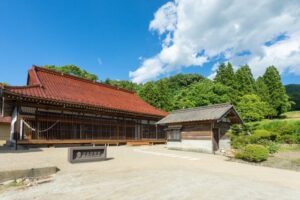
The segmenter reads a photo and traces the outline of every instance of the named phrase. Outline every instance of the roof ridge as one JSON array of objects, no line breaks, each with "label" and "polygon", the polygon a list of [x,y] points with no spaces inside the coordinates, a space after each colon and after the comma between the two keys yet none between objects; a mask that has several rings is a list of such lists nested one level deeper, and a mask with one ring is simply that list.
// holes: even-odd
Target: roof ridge
[{"label": "roof ridge", "polygon": [[43,86],[36,72],[36,70],[37,66],[33,65],[32,66],[32,70],[36,79],[37,79],[38,83],[42,88]]},{"label": "roof ridge", "polygon": [[119,87],[106,84],[94,81],[93,81],[83,78],[77,76],[64,73],[49,69],[43,68],[44,67],[39,67],[34,65],[34,70],[42,71],[48,73],[54,74],[55,75],[67,77],[73,79],[80,81],[82,81],[88,83],[97,85],[105,87],[119,91],[121,91],[126,92],[131,94],[135,94],[135,92],[122,88]]},{"label": "roof ridge", "polygon": [[41,87],[42,89],[42,85],[40,84],[32,84],[32,85],[18,86],[4,86],[4,90],[5,88],[14,89],[22,89],[25,88],[23,89],[28,88]]},{"label": "roof ridge", "polygon": [[230,107],[234,106],[229,103],[221,103],[219,104],[214,104],[203,106],[196,107],[192,108],[181,109],[170,112],[173,113],[179,113],[188,111],[192,111],[201,110],[209,108],[216,108],[221,107],[232,106]]},{"label": "roof ridge", "polygon": [[[103,108],[111,110],[115,110],[123,112],[127,110],[124,109],[119,109],[117,108],[113,109],[106,106],[99,106],[95,104],[89,103],[80,103],[70,100],[54,100],[50,98],[46,97],[36,97],[32,95],[24,94],[20,94],[25,97],[40,99],[44,99],[43,98],[49,101],[56,101],[62,103],[76,104],[81,105],[87,105],[93,107]],[[146,114],[148,113],[144,112],[128,111],[132,113],[142,114]],[[164,115],[158,114],[149,114],[152,116],[162,116]],[[11,94],[19,94],[13,91],[7,91]],[[156,110],[161,111],[165,113],[166,115],[165,111],[163,111],[158,109]],[[26,87],[28,86],[23,86]]]}]

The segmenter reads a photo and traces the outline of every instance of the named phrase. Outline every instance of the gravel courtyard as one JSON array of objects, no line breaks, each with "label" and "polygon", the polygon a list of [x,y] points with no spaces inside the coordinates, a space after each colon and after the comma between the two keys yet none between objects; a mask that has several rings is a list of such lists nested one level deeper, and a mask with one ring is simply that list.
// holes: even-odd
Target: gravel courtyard
[{"label": "gravel courtyard", "polygon": [[124,146],[108,148],[108,156],[112,159],[101,162],[70,164],[67,160],[67,148],[45,148],[33,151],[5,152],[0,150],[0,170],[25,169],[36,167],[57,166],[60,170],[54,177],[52,182],[21,189],[13,188],[0,194],[0,199],[41,199],[45,200],[50,199],[56,200],[61,199],[136,199],[140,200],[153,199],[189,199],[203,199],[208,200],[212,199],[233,200],[260,199],[264,200],[269,199],[287,200],[300,199],[300,172],[263,167],[227,161],[225,157],[207,154],[168,150],[163,146],[152,146],[132,147]]}]

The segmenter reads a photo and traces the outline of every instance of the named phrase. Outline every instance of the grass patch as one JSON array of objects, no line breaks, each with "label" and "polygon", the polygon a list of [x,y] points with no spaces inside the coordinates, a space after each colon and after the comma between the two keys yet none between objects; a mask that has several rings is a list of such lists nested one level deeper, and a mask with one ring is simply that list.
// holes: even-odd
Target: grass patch
[{"label": "grass patch", "polygon": [[294,118],[298,119],[296,118],[300,119],[300,111],[293,111],[285,113],[282,115],[288,119],[296,119]]},{"label": "grass patch", "polygon": [[291,162],[295,165],[300,166],[300,158],[296,159],[291,160]]},{"label": "grass patch", "polygon": [[279,152],[295,152],[300,151],[300,145],[298,144],[294,144],[290,145],[281,145],[279,149]]}]

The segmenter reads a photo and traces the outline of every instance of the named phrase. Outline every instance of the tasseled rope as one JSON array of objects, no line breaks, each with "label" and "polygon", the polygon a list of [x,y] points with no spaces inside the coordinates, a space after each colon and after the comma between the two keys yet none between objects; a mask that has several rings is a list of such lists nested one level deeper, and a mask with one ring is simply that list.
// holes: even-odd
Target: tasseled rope
[{"label": "tasseled rope", "polygon": [[[57,121],[48,128],[44,130],[40,130],[39,133],[46,132],[54,127],[59,121],[58,119]],[[36,132],[36,129],[32,128],[24,119],[23,122],[29,129],[30,129],[35,132]]]}]

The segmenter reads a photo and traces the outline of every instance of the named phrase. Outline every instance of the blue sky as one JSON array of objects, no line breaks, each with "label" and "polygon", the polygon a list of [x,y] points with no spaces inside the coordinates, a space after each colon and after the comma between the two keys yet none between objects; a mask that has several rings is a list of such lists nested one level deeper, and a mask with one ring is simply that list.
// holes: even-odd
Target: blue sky
[{"label": "blue sky", "polygon": [[[163,36],[155,32],[155,28],[149,31],[149,24],[154,18],[155,13],[168,1],[160,0],[112,0],[108,1],[102,0],[77,1],[73,0],[69,1],[53,0],[49,1],[31,0],[26,0],[22,1],[16,0],[2,0],[0,3],[0,65],[1,71],[0,82],[6,82],[13,85],[21,85],[25,84],[27,70],[34,64],[39,65],[52,64],[56,65],[73,64],[77,65],[89,71],[98,75],[101,80],[108,78],[113,79],[130,79],[129,72],[133,72],[142,67],[145,61],[154,56],[162,50],[162,44],[165,40],[166,32]],[[208,77],[212,72],[212,68],[215,62],[210,61],[198,66],[192,65],[187,67],[179,67],[155,75],[154,79],[175,74],[179,72],[188,73],[198,72]],[[284,72],[283,77],[284,83],[300,83],[300,77],[292,73]],[[285,40],[285,38],[280,38],[280,40]]]}]

